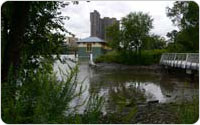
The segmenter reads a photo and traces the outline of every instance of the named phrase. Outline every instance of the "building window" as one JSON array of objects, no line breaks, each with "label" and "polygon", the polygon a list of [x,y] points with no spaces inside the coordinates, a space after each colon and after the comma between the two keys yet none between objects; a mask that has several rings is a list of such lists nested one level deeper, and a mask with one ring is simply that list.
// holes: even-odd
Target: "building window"
[{"label": "building window", "polygon": [[87,52],[91,52],[92,46],[92,45],[93,44],[89,43],[88,42],[86,50]]}]

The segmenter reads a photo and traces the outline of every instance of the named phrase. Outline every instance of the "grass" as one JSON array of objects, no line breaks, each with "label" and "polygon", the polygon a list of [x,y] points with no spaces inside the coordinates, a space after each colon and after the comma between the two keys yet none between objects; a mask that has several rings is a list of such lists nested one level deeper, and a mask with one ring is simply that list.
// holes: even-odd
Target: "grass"
[{"label": "grass", "polygon": [[178,104],[177,110],[180,121],[180,123],[185,124],[193,124],[198,121],[199,115],[199,102],[198,97],[194,97],[192,101],[193,102],[186,102],[179,105]]}]

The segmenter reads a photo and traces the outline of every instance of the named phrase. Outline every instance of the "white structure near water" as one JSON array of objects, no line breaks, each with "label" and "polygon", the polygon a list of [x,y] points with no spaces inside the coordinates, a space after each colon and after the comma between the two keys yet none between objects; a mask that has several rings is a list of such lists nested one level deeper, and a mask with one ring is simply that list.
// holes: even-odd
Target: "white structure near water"
[{"label": "white structure near water", "polygon": [[189,70],[199,70],[199,53],[164,53],[161,58],[160,60],[160,64],[166,66],[172,67],[175,68],[179,68]]}]

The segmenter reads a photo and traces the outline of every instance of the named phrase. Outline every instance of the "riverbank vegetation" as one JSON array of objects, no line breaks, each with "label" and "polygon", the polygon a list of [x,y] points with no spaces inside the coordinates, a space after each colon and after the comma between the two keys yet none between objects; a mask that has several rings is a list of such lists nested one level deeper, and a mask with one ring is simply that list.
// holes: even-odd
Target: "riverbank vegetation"
[{"label": "riverbank vegetation", "polygon": [[[103,101],[103,98],[93,94],[90,96],[89,100],[84,100],[88,102],[86,102],[82,102],[82,104],[78,104],[71,106],[70,105],[74,98],[79,98],[84,91],[81,83],[78,83],[77,78],[78,68],[77,66],[68,71],[69,74],[62,74],[65,79],[59,80],[54,73],[49,72],[50,69],[43,67],[41,69],[33,70],[26,72],[25,69],[18,71],[19,77],[18,79],[15,79],[11,68],[9,75],[9,80],[2,84],[2,118],[4,122],[9,123],[36,123],[34,124],[43,123],[85,123],[83,122],[90,123],[95,123],[98,119],[100,114]],[[84,104],[85,105],[87,103],[85,111],[82,115],[78,116],[77,108]],[[80,88],[77,92],[77,85]]]},{"label": "riverbank vegetation", "polygon": [[98,64],[100,62],[113,63],[117,63],[131,65],[149,65],[158,64],[161,56],[162,54],[163,53],[167,51],[164,49],[158,50],[160,49],[156,49],[154,50],[145,50],[141,51],[140,56],[139,56],[135,53],[128,53],[128,54],[125,52],[113,51],[106,53],[106,54],[99,57],[95,60]]}]

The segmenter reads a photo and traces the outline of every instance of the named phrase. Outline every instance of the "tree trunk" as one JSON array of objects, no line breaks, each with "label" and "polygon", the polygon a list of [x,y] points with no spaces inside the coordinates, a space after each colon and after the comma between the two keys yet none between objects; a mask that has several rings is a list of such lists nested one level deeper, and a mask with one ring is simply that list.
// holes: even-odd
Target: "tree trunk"
[{"label": "tree trunk", "polygon": [[2,69],[2,82],[6,82],[8,77],[8,73],[11,66],[13,66],[13,71],[15,76],[17,71],[20,65],[21,55],[21,50],[22,52],[24,42],[23,39],[27,24],[28,24],[28,17],[30,5],[29,6],[30,2],[15,2],[11,1],[13,5],[12,11],[12,15],[10,15],[10,30],[8,35],[8,39],[9,40],[5,41],[5,46],[3,54]]},{"label": "tree trunk", "polygon": [[139,47],[139,61],[141,65],[141,47]]}]

